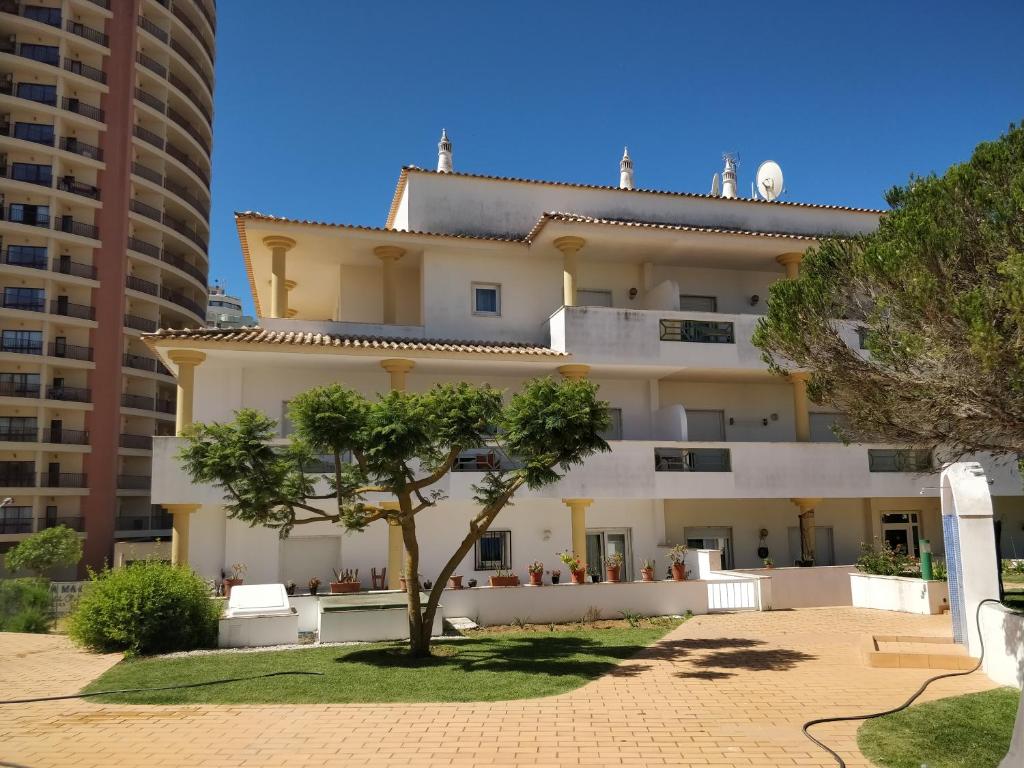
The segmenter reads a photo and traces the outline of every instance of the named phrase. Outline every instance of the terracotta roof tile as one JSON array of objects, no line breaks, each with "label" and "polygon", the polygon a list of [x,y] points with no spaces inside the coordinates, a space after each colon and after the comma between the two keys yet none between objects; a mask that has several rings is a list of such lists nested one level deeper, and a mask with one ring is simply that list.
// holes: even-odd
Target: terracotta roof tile
[{"label": "terracotta roof tile", "polygon": [[565,357],[565,353],[545,347],[513,342],[495,342],[470,340],[426,339],[349,335],[288,331],[273,331],[256,326],[231,329],[204,328],[194,329],[161,329],[156,332],[142,335],[147,341],[168,340],[288,346],[298,346],[389,351],[423,351]]},{"label": "terracotta roof tile", "polygon": [[303,219],[295,219],[265,214],[255,211],[235,212],[236,223],[242,220],[251,220],[317,226],[349,230],[393,234],[404,236],[421,236],[518,243],[526,242],[521,238],[515,238],[493,235],[482,235],[462,233],[433,232],[412,230],[401,230],[379,227]]},{"label": "terracotta roof tile", "polygon": [[812,235],[741,229],[697,226],[626,219],[608,219],[567,212],[549,212],[543,214],[525,238],[532,242],[548,221],[558,221],[570,223],[582,223],[602,225],[612,225],[624,227],[718,234],[730,234],[811,241],[815,241],[820,238]]}]

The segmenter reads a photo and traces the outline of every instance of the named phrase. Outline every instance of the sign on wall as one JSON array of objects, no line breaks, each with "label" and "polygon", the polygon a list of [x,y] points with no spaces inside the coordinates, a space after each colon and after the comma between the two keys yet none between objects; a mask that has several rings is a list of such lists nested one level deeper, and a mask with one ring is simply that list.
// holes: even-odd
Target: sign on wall
[{"label": "sign on wall", "polygon": [[73,581],[71,582],[51,582],[50,587],[51,603],[54,613],[59,616],[68,614],[80,596],[84,587],[89,582],[85,581]]}]

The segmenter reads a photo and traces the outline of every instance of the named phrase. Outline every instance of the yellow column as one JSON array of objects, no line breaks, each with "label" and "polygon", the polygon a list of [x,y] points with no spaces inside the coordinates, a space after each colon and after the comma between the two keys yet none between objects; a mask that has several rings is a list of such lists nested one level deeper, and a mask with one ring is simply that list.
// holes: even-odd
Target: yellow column
[{"label": "yellow column", "polygon": [[405,391],[407,382],[406,375],[414,368],[415,364],[412,360],[404,359],[385,359],[380,362],[382,368],[389,373],[390,378],[389,387],[391,391]]},{"label": "yellow column", "polygon": [[569,507],[571,515],[571,538],[572,552],[585,559],[586,555],[586,509],[593,503],[593,499],[583,498],[566,498],[561,501]]},{"label": "yellow column", "polygon": [[786,268],[786,275],[787,279],[794,279],[798,277],[799,273],[799,267],[803,257],[803,253],[797,252],[790,252],[779,255],[775,260]]},{"label": "yellow column", "polygon": [[374,248],[374,254],[381,260],[382,274],[383,324],[397,324],[397,287],[395,283],[395,266],[397,262],[405,253],[404,249],[394,246],[379,246]]},{"label": "yellow column", "polygon": [[185,428],[193,423],[194,385],[195,367],[206,359],[206,354],[192,350],[171,350],[167,355],[178,367],[177,377],[176,428],[175,435],[180,436]]},{"label": "yellow column", "polygon": [[801,547],[801,557],[813,563],[815,556],[815,509],[822,500],[818,498],[792,498],[791,502],[797,506],[800,512],[798,517]]},{"label": "yellow column", "polygon": [[590,370],[590,366],[583,364],[569,364],[558,367],[558,372],[565,380],[579,380],[587,378]]},{"label": "yellow column", "polygon": [[271,318],[283,318],[287,316],[288,305],[285,257],[287,251],[294,247],[296,243],[293,239],[281,236],[268,236],[263,239],[264,245],[271,249]]},{"label": "yellow column", "polygon": [[[400,579],[403,577],[404,545],[401,527],[388,521],[387,561],[387,589],[401,589]],[[385,502],[380,505],[386,509],[395,510],[399,508],[397,502]]]},{"label": "yellow column", "polygon": [[163,504],[164,508],[168,510],[172,515],[171,565],[186,565],[188,561],[189,539],[190,516],[201,507],[197,504]]},{"label": "yellow column", "polygon": [[794,400],[794,412],[796,439],[800,442],[811,442],[809,403],[807,395],[807,381],[810,375],[806,372],[796,372],[789,375],[789,379],[792,384]]},{"label": "yellow column", "polygon": [[571,236],[564,236],[554,239],[554,245],[563,255],[563,304],[567,307],[576,306],[577,275],[578,263],[578,253],[585,244],[585,240],[579,237]]}]

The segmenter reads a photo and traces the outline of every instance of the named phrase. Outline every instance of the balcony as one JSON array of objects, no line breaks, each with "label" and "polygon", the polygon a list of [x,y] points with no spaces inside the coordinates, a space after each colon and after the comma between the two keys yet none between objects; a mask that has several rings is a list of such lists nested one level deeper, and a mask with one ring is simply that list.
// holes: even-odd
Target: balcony
[{"label": "balcony", "polygon": [[161,63],[141,52],[136,52],[136,59],[137,63],[154,73],[162,78],[166,78],[168,73],[166,67]]},{"label": "balcony", "polygon": [[97,277],[97,268],[91,265],[73,261],[66,255],[61,255],[53,266],[53,271],[58,273],[95,280]]},{"label": "balcony", "polygon": [[125,327],[144,332],[156,332],[158,325],[157,321],[129,314],[124,314],[124,323]]},{"label": "balcony", "polygon": [[0,262],[7,265],[44,270],[48,269],[49,263],[48,255],[45,252],[41,253],[35,251],[27,252],[17,250],[12,253],[9,249],[0,250]]},{"label": "balcony", "polygon": [[128,248],[134,251],[159,260],[176,268],[188,274],[205,286],[206,282],[206,275],[202,270],[187,261],[183,257],[161,249],[155,245],[131,236],[128,239]]},{"label": "balcony", "polygon": [[178,306],[183,308],[196,315],[201,317],[205,317],[205,308],[195,301],[179,293],[163,287],[160,287],[160,297]]},{"label": "balcony", "polygon": [[158,296],[160,288],[159,285],[150,281],[131,275],[127,275],[125,280],[126,288],[151,295]]},{"label": "balcony", "polygon": [[723,448],[655,448],[654,455],[655,471],[662,472],[731,472],[731,457],[729,449]]},{"label": "balcony", "polygon": [[13,14],[57,28],[61,27],[61,9],[46,7],[8,0],[0,6],[0,11]]},{"label": "balcony", "polygon": [[46,398],[52,400],[57,400],[71,402],[89,403],[91,400],[91,390],[87,388],[61,385],[47,386],[46,391]]},{"label": "balcony", "polygon": [[[0,352],[20,354],[43,355],[43,350],[42,341],[19,341],[11,340],[0,343]],[[35,395],[27,395],[31,397],[38,397],[38,387]],[[0,391],[4,385],[0,383]],[[2,390],[0,394],[5,394]],[[13,396],[8,393],[7,396]]]},{"label": "balcony", "polygon": [[101,123],[105,121],[105,112],[100,108],[81,102],[78,98],[68,97],[63,97],[61,104],[63,110],[78,114]]},{"label": "balcony", "polygon": [[69,344],[64,341],[55,341],[48,344],[48,354],[50,357],[86,361],[90,362],[93,361],[93,348],[88,346],[84,346]]},{"label": "balcony", "polygon": [[73,73],[106,85],[107,79],[106,73],[99,69],[85,64],[81,61],[64,58],[64,69],[69,72]]},{"label": "balcony", "polygon": [[35,312],[41,312],[45,311],[45,299],[40,296],[39,298],[25,297],[11,297],[13,298],[4,297],[2,303],[3,308]]},{"label": "balcony", "polygon": [[32,511],[31,507],[23,508],[28,510],[27,514],[19,514],[16,508],[7,507],[0,510],[0,534],[25,534],[33,532],[33,524]]},{"label": "balcony", "polygon": [[77,221],[69,216],[63,216],[54,222],[54,229],[66,233],[93,239],[99,239],[99,232],[96,226]]},{"label": "balcony", "polygon": [[150,534],[158,532],[169,532],[173,525],[173,516],[161,507],[153,504],[149,514],[120,514],[116,517],[115,528],[119,533],[139,533]]},{"label": "balcony", "polygon": [[30,429],[0,429],[0,441],[7,442],[37,442],[39,434],[38,430],[34,428]]},{"label": "balcony", "polygon": [[52,223],[48,214],[32,209],[26,210],[26,206],[17,207],[14,205],[9,205],[6,209],[2,211],[2,218],[10,222],[30,226],[49,228]]},{"label": "balcony", "polygon": [[104,47],[109,47],[109,39],[107,35],[97,30],[79,23],[67,20],[65,29],[69,32]]},{"label": "balcony", "polygon": [[84,430],[59,428],[47,428],[42,430],[42,437],[41,442],[48,443],[70,445],[89,445],[89,432]]},{"label": "balcony", "polygon": [[100,199],[100,190],[95,186],[76,181],[74,178],[66,177],[58,180],[57,189],[64,191],[98,200]]},{"label": "balcony", "polygon": [[48,488],[83,488],[87,487],[87,475],[83,473],[48,472],[40,474],[39,480],[39,487]]},{"label": "balcony", "polygon": [[186,153],[168,141],[165,146],[165,150],[167,154],[188,168],[208,186],[210,185],[210,178],[208,173]]},{"label": "balcony", "polygon": [[61,137],[60,142],[60,148],[65,151],[98,161],[103,161],[103,154],[102,149],[96,146],[82,141],[74,137]]},{"label": "balcony", "polygon": [[133,135],[142,140],[162,150],[164,149],[165,144],[164,139],[157,134],[149,130],[137,125],[133,126]]},{"label": "balcony", "polygon": [[165,102],[149,92],[137,87],[135,90],[135,96],[138,100],[156,110],[162,114],[166,112],[166,104]]},{"label": "balcony", "polygon": [[869,472],[917,473],[928,473],[933,471],[933,459],[930,451],[921,449],[868,449]]},{"label": "balcony", "polygon": [[[34,384],[19,382],[0,382],[0,396],[7,397],[36,398],[40,397],[41,388],[39,384]],[[12,350],[9,346],[5,346],[1,351],[20,351],[18,350]],[[29,354],[41,354],[41,352],[35,352]]]},{"label": "balcony", "polygon": [[170,38],[169,33],[163,29],[146,17],[140,14],[137,19],[138,26],[152,35],[162,42],[167,43]]},{"label": "balcony", "polygon": [[[207,41],[206,35],[200,32],[196,26],[186,14],[182,12],[178,4],[175,4],[171,9],[172,13],[185,28],[188,29],[207,55],[212,64],[214,60],[213,50]],[[209,25],[213,28],[212,21]]]},{"label": "balcony", "polygon": [[60,526],[64,526],[76,532],[84,532],[84,519],[80,516],[47,516],[42,522],[42,528],[51,528]]},{"label": "balcony", "polygon": [[71,317],[88,320],[95,320],[95,308],[91,306],[74,303],[66,301],[62,297],[50,301],[50,312],[57,315]]},{"label": "balcony", "polygon": [[147,450],[152,450],[153,438],[151,435],[141,435],[127,434],[121,433],[119,441],[120,447],[128,449]]},{"label": "balcony", "polygon": [[36,478],[33,470],[28,472],[18,471],[13,472],[7,471],[0,471],[0,487],[15,487],[19,488],[30,487],[36,487]]},{"label": "balcony", "polygon": [[117,488],[121,490],[149,490],[151,483],[151,477],[148,475],[133,475],[123,474],[117,476]]}]

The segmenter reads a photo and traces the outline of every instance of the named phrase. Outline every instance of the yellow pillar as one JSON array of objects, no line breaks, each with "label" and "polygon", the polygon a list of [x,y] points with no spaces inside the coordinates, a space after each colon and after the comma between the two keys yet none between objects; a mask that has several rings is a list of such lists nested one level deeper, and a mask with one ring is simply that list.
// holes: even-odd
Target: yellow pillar
[{"label": "yellow pillar", "polygon": [[569,364],[558,367],[558,372],[565,380],[579,380],[587,378],[590,370],[590,366],[583,364]]},{"label": "yellow pillar", "polygon": [[381,361],[381,367],[388,372],[390,378],[389,387],[391,391],[405,391],[407,383],[406,375],[414,368],[415,364],[412,360],[404,359],[386,359]]},{"label": "yellow pillar", "polygon": [[168,510],[172,515],[171,565],[186,565],[188,561],[190,516],[201,507],[197,504],[163,504],[164,508]]},{"label": "yellow pillar", "polygon": [[282,236],[268,236],[263,239],[264,245],[271,249],[271,318],[283,318],[287,316],[288,305],[285,254],[297,244],[293,239]]},{"label": "yellow pillar", "polygon": [[788,252],[780,255],[776,258],[777,262],[785,266],[787,279],[794,279],[798,277],[799,273],[799,267],[803,257],[803,253],[797,252]]},{"label": "yellow pillar", "polygon": [[578,555],[585,560],[586,556],[586,509],[593,503],[593,499],[583,498],[566,498],[561,501],[569,507],[571,515],[571,540],[572,552]]},{"label": "yellow pillar", "polygon": [[405,254],[404,249],[394,246],[379,246],[374,248],[374,254],[381,260],[382,274],[383,324],[397,324],[397,288],[395,280],[395,270],[397,261]]},{"label": "yellow pillar", "polygon": [[563,255],[563,304],[567,307],[576,306],[577,277],[578,263],[578,253],[585,244],[585,240],[579,237],[571,236],[564,236],[554,239],[554,245]]},{"label": "yellow pillar", "polygon": [[791,502],[800,510],[798,518],[801,548],[801,557],[813,563],[815,556],[815,509],[822,500],[818,498],[790,498]]},{"label": "yellow pillar", "polygon": [[810,375],[806,372],[797,372],[790,374],[789,379],[792,384],[794,401],[794,412],[796,439],[800,442],[810,442],[811,438],[810,431],[810,422],[809,403],[807,395],[807,381]]},{"label": "yellow pillar", "polygon": [[175,434],[180,437],[186,427],[192,424],[193,420],[194,388],[194,381],[195,367],[206,359],[206,354],[192,350],[171,350],[167,355],[178,367],[177,377],[176,426]]},{"label": "yellow pillar", "polygon": [[[388,521],[387,561],[387,589],[401,589],[400,579],[403,575],[404,559],[404,545],[401,527]],[[385,502],[380,505],[386,509],[395,510],[399,508],[397,502]]]}]

